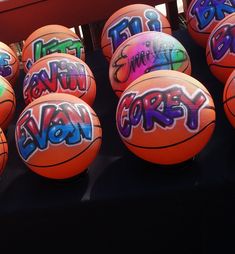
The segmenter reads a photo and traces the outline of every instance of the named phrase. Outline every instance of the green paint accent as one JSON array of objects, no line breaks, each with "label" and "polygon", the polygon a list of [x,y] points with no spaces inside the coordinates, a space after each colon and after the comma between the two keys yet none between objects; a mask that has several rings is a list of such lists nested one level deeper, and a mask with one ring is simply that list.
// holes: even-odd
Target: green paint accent
[{"label": "green paint accent", "polygon": [[0,83],[0,96],[2,96],[3,95],[5,91],[5,87]]}]

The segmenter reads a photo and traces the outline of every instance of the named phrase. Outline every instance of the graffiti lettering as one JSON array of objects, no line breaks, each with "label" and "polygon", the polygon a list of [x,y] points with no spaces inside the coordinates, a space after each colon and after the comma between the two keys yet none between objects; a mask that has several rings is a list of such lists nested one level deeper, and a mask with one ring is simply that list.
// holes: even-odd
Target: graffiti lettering
[{"label": "graffiti lettering", "polygon": [[223,19],[226,15],[235,12],[235,1],[233,0],[198,0],[200,1],[196,1],[191,10],[191,15],[195,16],[197,20],[198,24],[198,28],[201,30],[208,26],[211,22],[214,19],[219,21]]},{"label": "graffiti lettering", "polygon": [[[112,65],[114,72],[113,79],[118,83],[123,83],[127,81],[131,75],[131,74],[135,72],[139,72],[140,67],[144,70],[143,73],[147,73],[156,70],[177,70],[183,63],[183,62],[187,60],[187,55],[183,48],[181,49],[168,40],[162,42],[156,39],[152,41],[146,41],[142,50],[131,56],[128,55],[128,48],[132,45],[126,45],[121,51],[120,55],[114,61]],[[132,53],[132,51],[129,52]]]},{"label": "graffiti lettering", "polygon": [[65,143],[68,147],[80,143],[84,139],[88,140],[92,140],[92,132],[93,132],[91,116],[88,110],[85,106],[80,104],[74,105],[67,103],[63,103],[59,105],[46,104],[41,106],[39,114],[41,115],[39,122],[38,123],[33,114],[31,109],[29,109],[22,115],[18,121],[16,128],[16,135],[18,144],[18,148],[21,156],[26,160],[37,150],[46,150],[49,144],[58,144]]},{"label": "graffiti lettering", "polygon": [[210,40],[210,47],[213,59],[218,60],[219,60],[230,50],[231,53],[235,54],[235,25],[226,24],[226,25],[220,27],[213,35]]},{"label": "graffiti lettering", "polygon": [[33,63],[37,61],[39,59],[46,55],[54,53],[71,53],[80,59],[81,55],[81,51],[83,50],[83,46],[80,40],[78,39],[67,39],[62,41],[57,39],[53,39],[46,43],[41,39],[38,40],[33,43],[33,59],[28,59],[26,65],[27,68],[30,69]]},{"label": "graffiti lettering", "polygon": [[164,90],[152,90],[138,96],[135,93],[131,92],[124,95],[119,103],[117,114],[117,127],[122,136],[126,137],[126,138],[130,136],[132,132],[132,128],[140,124],[144,131],[148,132],[154,130],[156,126],[163,128],[172,128],[175,124],[177,119],[184,117],[185,119],[185,127],[191,131],[196,131],[199,126],[199,112],[207,100],[205,95],[201,90],[196,92],[193,96],[189,96],[182,87],[176,85],[172,87]]},{"label": "graffiti lettering", "polygon": [[[135,17],[131,18],[125,17],[113,26],[108,30],[108,37],[110,38],[112,47],[114,52],[121,43],[131,36],[144,31],[142,17]],[[146,24],[149,30],[152,31],[161,31],[162,27],[160,17],[157,11],[151,10],[146,10],[144,14],[144,16],[147,20]]]},{"label": "graffiti lettering", "polygon": [[82,92],[87,91],[87,78],[85,66],[83,64],[76,62],[69,62],[69,63],[64,60],[60,61],[56,60],[48,63],[49,69],[49,73],[46,69],[42,69],[38,72],[31,74],[27,74],[24,80],[24,84],[23,93],[25,101],[28,105],[28,103],[46,93],[46,94],[52,92],[57,92],[59,87],[63,91],[70,90],[74,91],[78,90]]},{"label": "graffiti lettering", "polygon": [[11,75],[12,73],[12,68],[9,64],[10,60],[11,60],[10,55],[4,52],[1,52],[0,50],[0,76],[6,77]]}]

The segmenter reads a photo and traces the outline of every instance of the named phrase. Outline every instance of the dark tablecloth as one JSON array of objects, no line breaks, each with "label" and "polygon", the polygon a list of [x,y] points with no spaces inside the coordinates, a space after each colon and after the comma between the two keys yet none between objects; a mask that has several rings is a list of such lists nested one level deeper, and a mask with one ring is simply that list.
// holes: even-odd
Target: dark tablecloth
[{"label": "dark tablecloth", "polygon": [[[223,86],[211,74],[206,63],[205,50],[199,47],[194,43],[185,30],[181,30],[174,33],[187,50],[192,62],[192,75],[205,85],[212,95],[215,103],[217,116],[215,132],[207,145],[194,159],[176,166],[164,167],[146,162],[138,158],[129,152],[120,140],[115,125],[115,113],[117,101],[108,80],[108,65],[100,50],[87,54],[86,61],[93,72],[97,83],[97,95],[94,108],[100,119],[103,131],[103,137],[102,146],[98,156],[85,173],[78,177],[64,181],[54,181],[42,178],[28,170],[19,157],[16,150],[14,138],[14,121],[10,126],[7,133],[7,137],[9,144],[9,158],[7,166],[0,180],[0,232],[2,241],[0,246],[7,249],[31,243],[44,249],[47,243],[54,248],[63,246],[67,248],[74,247],[79,251],[82,246],[89,250],[102,251],[107,250],[111,253],[125,253],[128,249],[131,254],[138,250],[144,253],[164,253],[170,251],[181,253],[234,253],[233,237],[234,233],[235,161],[234,151],[235,141],[235,132],[227,120],[223,110],[222,100]],[[17,95],[17,107],[15,120],[24,107],[22,99],[22,82],[24,75],[22,71],[15,90]]]}]

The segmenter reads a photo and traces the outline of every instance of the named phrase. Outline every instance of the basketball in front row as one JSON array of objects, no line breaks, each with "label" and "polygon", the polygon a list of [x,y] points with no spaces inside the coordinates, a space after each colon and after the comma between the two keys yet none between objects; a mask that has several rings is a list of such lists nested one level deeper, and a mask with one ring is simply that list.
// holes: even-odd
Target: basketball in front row
[{"label": "basketball in front row", "polygon": [[205,147],[212,135],[215,125],[215,108],[212,97],[208,91],[200,82],[188,75],[177,71],[169,70],[158,70],[141,76],[128,86],[128,87],[123,93],[118,104],[116,114],[116,123],[119,134],[122,140],[129,150],[144,160],[159,164],[175,164],[183,162],[193,157],[197,154]]},{"label": "basketball in front row", "polygon": [[31,170],[40,175],[48,178],[57,179],[64,179],[73,177],[85,171],[92,161],[96,158],[101,144],[102,134],[101,126],[98,118],[96,114],[86,102],[72,95],[61,93],[53,93],[41,97],[30,103],[22,112],[16,124],[15,135],[16,145],[20,156],[23,161]]}]

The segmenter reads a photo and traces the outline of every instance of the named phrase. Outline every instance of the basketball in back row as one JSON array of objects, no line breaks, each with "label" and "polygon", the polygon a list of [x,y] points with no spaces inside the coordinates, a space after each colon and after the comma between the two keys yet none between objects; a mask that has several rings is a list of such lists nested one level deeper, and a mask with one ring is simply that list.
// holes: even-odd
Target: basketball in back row
[{"label": "basketball in back row", "polygon": [[26,73],[30,69],[34,62],[46,55],[53,53],[66,53],[74,55],[84,61],[85,59],[85,52],[83,44],[77,34],[76,34],[68,28],[60,25],[46,25],[34,31],[25,41],[22,51],[22,60],[24,69]]},{"label": "basketball in back row", "polygon": [[13,87],[18,77],[19,71],[19,61],[17,56],[13,50],[7,45],[1,42],[0,43],[0,76],[4,77],[7,81],[8,80]]},{"label": "basketball in back row", "polygon": [[104,26],[101,37],[101,45],[103,53],[107,60],[110,61],[111,58],[118,46],[128,38],[138,33],[146,31],[157,31],[166,33],[171,34],[171,28],[169,23],[166,17],[160,12],[155,8],[151,6],[143,4],[132,4],[134,5],[129,5],[122,8],[113,13],[107,21]]},{"label": "basketball in back row", "polygon": [[23,88],[23,95],[26,105],[27,105],[34,100],[44,95],[51,93],[67,93],[73,95],[82,99],[92,107],[96,94],[96,84],[95,79],[92,72],[86,63],[80,59],[74,56],[69,54],[59,53],[52,53],[54,54],[47,55],[43,57],[34,63],[26,75],[24,79]]},{"label": "basketball in back row", "polygon": [[109,67],[109,79],[115,94],[120,97],[122,93],[131,83],[133,81],[142,75],[157,70],[176,70],[191,75],[191,62],[186,50],[180,42],[172,36],[162,32],[150,31],[143,32],[130,37],[121,44],[114,53],[111,59]]}]

